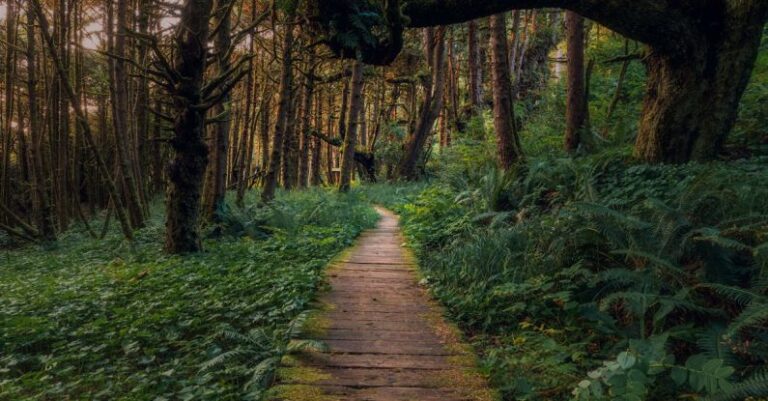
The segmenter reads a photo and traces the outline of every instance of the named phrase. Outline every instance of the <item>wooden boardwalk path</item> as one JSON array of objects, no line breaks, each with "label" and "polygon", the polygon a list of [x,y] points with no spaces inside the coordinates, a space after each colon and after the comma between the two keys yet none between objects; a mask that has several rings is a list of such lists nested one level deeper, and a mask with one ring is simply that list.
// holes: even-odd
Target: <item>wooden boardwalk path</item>
[{"label": "wooden boardwalk path", "polygon": [[460,342],[458,331],[444,321],[440,310],[419,285],[413,263],[403,246],[397,216],[380,208],[381,219],[377,227],[362,234],[357,244],[328,271],[330,288],[321,298],[324,308],[308,324],[307,337],[323,341],[328,347],[327,353],[307,352],[286,357],[278,371],[276,386],[270,390],[270,399],[288,401],[436,401],[496,400],[495,393],[489,390],[483,377],[476,372],[474,355],[468,347]]}]

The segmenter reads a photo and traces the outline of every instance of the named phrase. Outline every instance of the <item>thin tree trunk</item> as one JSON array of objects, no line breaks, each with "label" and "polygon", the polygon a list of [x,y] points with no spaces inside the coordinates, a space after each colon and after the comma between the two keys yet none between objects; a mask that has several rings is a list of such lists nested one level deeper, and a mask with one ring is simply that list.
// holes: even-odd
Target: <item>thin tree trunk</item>
[{"label": "thin tree trunk", "polygon": [[132,227],[139,228],[144,227],[144,212],[139,193],[139,189],[134,176],[134,164],[132,158],[134,154],[130,128],[128,121],[132,118],[129,109],[128,90],[127,86],[128,78],[126,64],[127,55],[126,51],[127,23],[126,17],[128,13],[127,0],[117,0],[117,21],[114,52],[115,56],[113,74],[114,93],[113,98],[113,117],[118,160],[120,164],[121,172],[124,184],[126,203],[130,215]]},{"label": "thin tree trunk", "polygon": [[0,182],[0,203],[9,204],[10,194],[10,176],[13,130],[12,122],[13,118],[15,66],[16,32],[16,17],[15,0],[7,0],[6,25],[6,40],[8,44],[6,46],[4,83],[5,87],[4,100],[5,107],[4,112],[4,118],[2,152],[3,157],[2,162]]},{"label": "thin tree trunk", "polygon": [[300,166],[298,178],[298,188],[306,188],[310,172],[310,137],[312,108],[314,97],[314,76],[315,52],[311,48],[308,63],[310,67],[308,76],[306,78],[304,90],[302,111],[301,126],[299,131],[301,136],[301,153],[299,157]]},{"label": "thin tree trunk", "polygon": [[100,172],[107,184],[107,188],[115,206],[115,210],[121,225],[124,236],[129,240],[133,240],[133,233],[130,221],[123,207],[121,198],[118,193],[117,187],[102,156],[98,150],[90,129],[90,126],[84,113],[79,100],[68,81],[66,72],[57,52],[55,44],[49,32],[49,25],[40,4],[40,0],[29,0],[40,24],[42,33],[59,79],[75,113],[76,121],[80,126],[84,137],[93,154]]},{"label": "thin tree trunk", "polygon": [[[211,162],[208,167],[209,171],[203,206],[203,213],[207,221],[218,222],[225,198],[226,190],[229,138],[231,112],[230,95],[226,93],[213,109],[213,114],[219,119],[215,123]],[[230,68],[230,62],[229,58],[231,43],[231,24],[230,20],[231,0],[217,0],[216,5],[216,12],[213,19],[213,23],[217,28],[214,40],[214,51],[216,55],[216,75],[225,74]]]},{"label": "thin tree trunk", "polygon": [[480,108],[482,101],[482,73],[480,47],[478,41],[478,22],[474,20],[468,23],[468,52],[467,56],[468,60],[469,84],[469,95],[470,105],[474,108]]},{"label": "thin tree trunk", "polygon": [[358,133],[360,117],[363,99],[363,88],[364,84],[363,73],[363,62],[356,60],[353,67],[351,81],[351,97],[348,121],[348,127],[343,144],[341,170],[339,188],[340,193],[349,191],[355,167],[354,158],[356,144]]},{"label": "thin tree trunk", "polygon": [[[311,136],[311,143],[312,147],[311,152],[311,162],[310,185],[313,186],[318,186],[322,183],[321,172],[321,140],[315,136]],[[319,130],[322,126],[323,108],[323,92],[316,94],[316,99],[315,120],[314,124]]]},{"label": "thin tree trunk", "polygon": [[[164,189],[163,167],[160,136],[162,127],[162,120],[156,116],[153,123],[152,140],[153,146],[150,147],[151,151],[151,155],[153,191],[156,193],[161,193]],[[162,106],[161,102],[158,98],[155,102],[155,111],[159,116],[162,112]]]},{"label": "thin tree trunk", "polygon": [[[619,74],[615,91],[606,113],[605,124],[601,134],[603,138],[607,137],[611,124],[611,120],[615,110],[621,98],[624,83],[631,59],[627,58],[622,63]],[[629,49],[629,40],[625,40],[625,55],[628,55]]]},{"label": "thin tree trunk", "polygon": [[294,17],[292,12],[286,20],[285,34],[284,34],[282,54],[282,69],[280,82],[278,110],[272,141],[272,150],[265,178],[265,182],[261,197],[262,202],[267,203],[273,200],[275,196],[283,153],[287,122],[287,118],[291,104],[291,89],[293,77],[293,68],[292,51],[294,40],[294,28],[293,23]]},{"label": "thin tree trunk", "polygon": [[[151,106],[149,95],[149,84],[146,78],[148,61],[148,50],[145,41],[138,41],[136,45],[137,63],[140,68],[140,72],[136,91],[135,112],[138,162],[136,168],[138,173],[137,180],[145,216],[148,216],[148,198],[153,191],[150,187],[146,175],[149,171],[144,166],[151,166],[149,155],[152,148],[157,147],[159,143],[149,146],[149,114],[148,110]],[[138,32],[145,35],[149,33],[149,19],[153,7],[152,0],[138,0]]]},{"label": "thin tree trunk", "polygon": [[299,96],[293,96],[296,91],[293,87],[291,90],[289,106],[285,121],[284,146],[282,164],[282,180],[283,186],[287,191],[295,188],[298,180],[298,156],[299,148],[298,133],[296,129],[296,117],[298,113]]}]

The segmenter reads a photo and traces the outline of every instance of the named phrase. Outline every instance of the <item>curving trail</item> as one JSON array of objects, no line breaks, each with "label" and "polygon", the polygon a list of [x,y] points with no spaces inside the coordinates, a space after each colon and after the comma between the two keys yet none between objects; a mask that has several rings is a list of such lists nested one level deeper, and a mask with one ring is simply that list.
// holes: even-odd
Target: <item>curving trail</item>
[{"label": "curving trail", "polygon": [[329,290],[320,298],[324,307],[307,325],[307,337],[325,342],[329,349],[326,353],[308,352],[284,358],[277,375],[277,385],[270,390],[270,399],[288,401],[435,401],[493,400],[498,397],[489,389],[483,377],[476,372],[474,354],[461,340],[457,330],[443,320],[441,311],[418,284],[415,266],[407,250],[403,246],[397,216],[384,209],[376,209],[382,217],[377,227],[362,234],[356,246],[347,252],[328,272]]}]

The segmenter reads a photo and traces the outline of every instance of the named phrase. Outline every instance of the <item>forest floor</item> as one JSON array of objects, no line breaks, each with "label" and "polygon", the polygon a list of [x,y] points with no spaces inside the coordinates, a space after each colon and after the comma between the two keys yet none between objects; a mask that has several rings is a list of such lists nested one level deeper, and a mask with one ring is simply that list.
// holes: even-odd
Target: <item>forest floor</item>
[{"label": "forest floor", "polygon": [[278,383],[272,390],[272,399],[296,401],[319,400],[374,400],[378,401],[433,400],[490,400],[496,398],[481,375],[476,372],[476,362],[471,348],[461,342],[459,331],[444,321],[442,310],[429,297],[418,283],[416,268],[409,253],[404,247],[397,216],[385,209],[377,209],[382,218],[376,228],[364,232],[356,246],[343,255],[330,269],[327,278],[330,288],[320,299],[322,309],[305,324],[305,335],[325,346],[322,353],[317,349],[287,356],[277,373]]}]

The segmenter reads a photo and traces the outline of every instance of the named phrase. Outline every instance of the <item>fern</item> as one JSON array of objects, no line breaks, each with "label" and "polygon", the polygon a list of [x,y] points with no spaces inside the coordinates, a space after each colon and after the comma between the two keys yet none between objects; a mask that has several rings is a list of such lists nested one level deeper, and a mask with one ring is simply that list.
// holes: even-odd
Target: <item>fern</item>
[{"label": "fern", "polygon": [[720,325],[716,325],[697,335],[696,344],[703,352],[707,357],[720,359],[724,360],[726,364],[732,366],[737,365],[737,359],[729,347],[724,340],[725,328]]},{"label": "fern", "polygon": [[746,380],[734,384],[731,389],[715,396],[711,398],[714,401],[730,401],[743,400],[749,397],[763,398],[768,396],[768,370],[765,369],[754,374]]},{"label": "fern", "polygon": [[719,295],[730,301],[731,301],[740,305],[746,305],[755,300],[760,300],[764,298],[762,295],[747,289],[724,285],[717,283],[705,283],[697,285],[697,288],[708,288],[714,290]]},{"label": "fern", "polygon": [[747,328],[757,327],[768,321],[768,303],[760,302],[752,302],[734,319],[728,327],[725,335],[730,337]]}]

